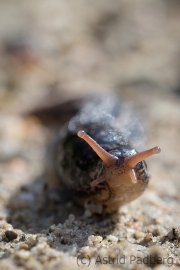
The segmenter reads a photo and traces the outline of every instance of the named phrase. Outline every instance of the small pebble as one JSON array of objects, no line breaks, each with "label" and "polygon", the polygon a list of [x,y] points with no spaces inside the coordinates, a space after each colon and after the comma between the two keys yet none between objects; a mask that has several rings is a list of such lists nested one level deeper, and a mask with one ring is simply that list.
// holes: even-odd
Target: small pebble
[{"label": "small pebble", "polygon": [[5,233],[6,236],[9,241],[11,241],[17,238],[18,236],[18,235],[15,231],[11,230],[6,230]]},{"label": "small pebble", "polygon": [[23,249],[28,250],[29,248],[29,246],[25,243],[24,243],[20,245],[20,249]]},{"label": "small pebble", "polygon": [[75,218],[76,217],[72,214],[71,213],[68,217],[68,219],[70,222],[70,223],[74,222]]},{"label": "small pebble", "polygon": [[112,235],[108,235],[107,238],[109,241],[114,242],[116,243],[118,240],[118,238],[116,236]]},{"label": "small pebble", "polygon": [[138,239],[136,240],[144,238],[144,233],[137,230],[135,232],[135,239]]},{"label": "small pebble", "polygon": [[170,231],[167,236],[168,236],[169,241],[170,240],[173,240],[174,238],[174,236],[173,231]]},{"label": "small pebble", "polygon": [[30,235],[32,234],[28,235],[27,234],[27,238],[26,241],[28,245],[34,245],[37,241],[37,236],[35,235]]},{"label": "small pebble", "polygon": [[94,239],[94,235],[90,235],[88,238],[89,241],[92,241]]},{"label": "small pebble", "polygon": [[145,236],[144,240],[147,241],[151,240],[153,237],[152,233],[147,233]]}]

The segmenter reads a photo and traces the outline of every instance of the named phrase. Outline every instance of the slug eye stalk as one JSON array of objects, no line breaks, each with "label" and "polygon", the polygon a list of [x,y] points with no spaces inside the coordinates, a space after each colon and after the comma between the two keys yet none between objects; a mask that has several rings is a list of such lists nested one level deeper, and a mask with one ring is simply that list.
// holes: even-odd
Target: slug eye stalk
[{"label": "slug eye stalk", "polygon": [[[161,152],[161,151],[160,147],[157,146],[155,147],[136,154],[132,156],[128,157],[125,158],[123,165],[125,170],[129,175],[133,183],[137,183],[136,172],[135,174],[134,168],[138,163],[147,158],[155,154],[157,154]],[[118,158],[114,156],[113,156],[106,151],[96,142],[88,135],[87,135],[85,131],[82,130],[78,132],[78,136],[87,142],[96,153],[99,156],[106,166],[108,168],[115,166],[117,166],[116,165]],[[106,180],[102,178],[102,180],[99,179],[99,181],[94,180],[92,183],[93,183],[93,186],[98,184],[98,183]]]}]

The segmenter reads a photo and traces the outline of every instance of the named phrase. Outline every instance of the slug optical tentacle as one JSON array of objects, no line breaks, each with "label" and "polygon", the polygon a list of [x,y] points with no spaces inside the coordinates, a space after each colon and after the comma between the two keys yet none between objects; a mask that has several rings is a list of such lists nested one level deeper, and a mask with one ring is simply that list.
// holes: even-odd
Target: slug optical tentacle
[{"label": "slug optical tentacle", "polygon": [[86,141],[93,149],[96,153],[103,161],[107,167],[111,167],[111,166],[116,164],[116,162],[117,158],[115,157],[114,157],[107,152],[96,142],[88,135],[87,135],[85,131],[82,130],[78,132],[78,136]]},{"label": "slug optical tentacle", "polygon": [[142,152],[136,154],[132,156],[125,158],[125,165],[130,168],[134,168],[136,164],[145,159],[155,154],[157,154],[161,152],[161,151],[160,147],[157,146],[151,149],[147,150],[146,150]]}]

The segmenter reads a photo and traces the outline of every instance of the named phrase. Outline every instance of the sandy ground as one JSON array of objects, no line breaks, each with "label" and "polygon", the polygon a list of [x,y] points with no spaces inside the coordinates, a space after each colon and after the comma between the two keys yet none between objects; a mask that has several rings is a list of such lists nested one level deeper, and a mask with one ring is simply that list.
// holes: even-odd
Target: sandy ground
[{"label": "sandy ground", "polygon": [[[108,1],[104,0],[87,2],[83,1],[37,1],[33,4],[27,1],[1,1],[0,19],[0,131],[0,269],[66,269],[70,267],[74,269],[107,269],[112,268],[121,269],[178,269],[180,265],[180,212],[179,208],[180,172],[179,156],[180,150],[179,138],[180,132],[180,83],[179,79],[180,31],[180,5],[178,0],[168,1],[164,0],[158,1],[152,0]],[[51,115],[55,118],[53,124],[42,121],[42,114],[37,113],[38,108],[41,112],[46,112],[43,108],[66,102],[75,98],[81,98],[89,94],[104,93],[110,91],[115,92],[119,98],[135,106],[141,115],[146,137],[144,149],[159,145],[162,150],[162,154],[149,158],[148,163],[152,177],[148,188],[139,199],[121,208],[118,213],[106,217],[91,216],[71,200],[62,203],[58,190],[47,187],[47,145],[51,144],[57,131],[72,113],[71,107],[63,107],[64,113]],[[28,113],[36,110],[36,117]]]}]

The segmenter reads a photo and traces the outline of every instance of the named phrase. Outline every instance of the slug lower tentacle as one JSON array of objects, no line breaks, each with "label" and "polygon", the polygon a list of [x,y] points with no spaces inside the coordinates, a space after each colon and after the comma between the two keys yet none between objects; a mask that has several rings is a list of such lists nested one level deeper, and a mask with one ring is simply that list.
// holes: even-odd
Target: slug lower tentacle
[{"label": "slug lower tentacle", "polygon": [[[120,206],[129,202],[141,195],[147,186],[149,179],[149,175],[146,163],[144,159],[160,152],[160,148],[157,147],[138,153],[130,146],[125,134],[121,132],[115,123],[119,118],[122,113],[121,108],[117,100],[109,98],[109,104],[106,99],[95,102],[95,105],[90,104],[72,119],[69,123],[60,133],[59,140],[57,144],[55,156],[55,166],[60,182],[62,188],[71,193],[74,198],[80,203],[84,203],[85,207],[89,209],[93,212],[104,213],[110,213],[117,210]],[[91,111],[92,117],[89,116]]]}]

